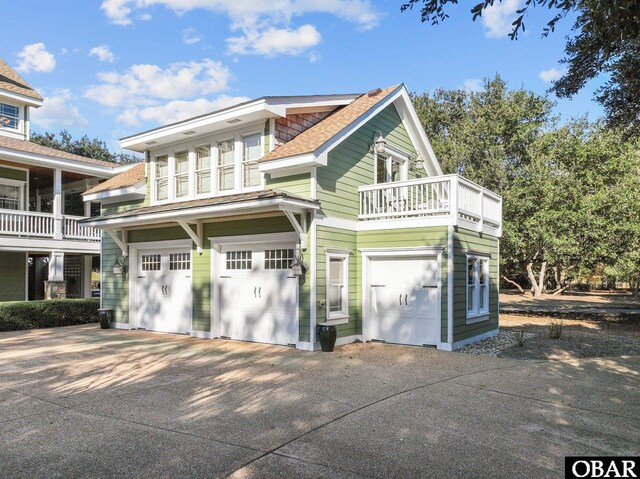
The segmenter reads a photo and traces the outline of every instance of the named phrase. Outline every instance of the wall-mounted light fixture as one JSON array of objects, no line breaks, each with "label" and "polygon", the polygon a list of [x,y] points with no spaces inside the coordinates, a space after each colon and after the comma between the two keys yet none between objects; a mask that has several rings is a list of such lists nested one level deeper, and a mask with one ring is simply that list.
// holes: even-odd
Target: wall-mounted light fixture
[{"label": "wall-mounted light fixture", "polygon": [[370,147],[370,151],[373,153],[384,154],[386,149],[386,141],[380,130],[376,130],[373,136],[373,141]]},{"label": "wall-mounted light fixture", "polygon": [[303,276],[306,272],[308,268],[302,257],[301,253],[299,248],[296,248],[296,252],[295,257],[291,263],[291,270],[293,276]]},{"label": "wall-mounted light fixture", "polygon": [[113,265],[113,273],[116,274],[125,274],[128,272],[127,259],[125,256],[121,255],[117,257],[116,258]]}]

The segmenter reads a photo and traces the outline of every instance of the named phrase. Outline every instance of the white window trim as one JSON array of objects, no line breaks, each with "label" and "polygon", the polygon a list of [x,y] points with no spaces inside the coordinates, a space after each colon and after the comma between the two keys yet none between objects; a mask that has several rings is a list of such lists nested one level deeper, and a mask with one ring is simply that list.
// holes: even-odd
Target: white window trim
[{"label": "white window trim", "polygon": [[17,124],[16,128],[12,128],[7,126],[2,126],[0,123],[0,130],[16,133],[21,133],[23,129],[23,107],[19,105],[4,101],[0,101],[0,104],[2,104],[13,107],[18,109]]},{"label": "white window trim", "polygon": [[[326,275],[325,284],[326,294],[325,298],[326,304],[326,318],[328,323],[336,324],[335,321],[345,320],[349,320],[349,258],[350,254],[347,252],[342,252],[327,250],[326,257]],[[343,269],[344,286],[342,294],[342,310],[339,312],[331,312],[329,303],[330,293],[330,265],[331,259],[339,259],[343,261],[342,265]],[[347,321],[341,321],[341,323]]]},{"label": "white window trim", "polygon": [[19,195],[18,210],[7,210],[10,211],[25,211],[25,199],[26,181],[10,179],[6,178],[0,178],[0,185],[8,186],[12,186],[19,187]]},{"label": "white window trim", "polygon": [[[490,256],[474,254],[467,254],[465,265],[465,298],[466,324],[472,324],[490,319],[489,304],[489,293],[490,289],[489,270]],[[470,259],[474,260],[479,260],[474,267],[473,276],[474,284],[473,310],[468,310],[469,273],[468,262]],[[479,265],[481,265],[484,260],[484,274],[487,279],[486,288],[484,294],[484,300],[485,308],[479,310],[480,288],[480,274]]]},{"label": "white window trim", "polygon": [[[398,181],[408,180],[408,174],[409,156],[408,154],[387,145],[385,151],[382,155],[386,157],[385,174],[385,182],[391,182],[391,173],[393,160],[395,160],[401,164],[401,169],[400,178]],[[373,184],[377,184],[378,162],[378,153],[374,151],[374,161]]]},{"label": "white window trim", "polygon": [[[259,135],[262,157],[264,153],[265,140],[263,124],[249,126],[239,130],[222,132],[212,137],[200,138],[192,142],[184,142],[167,147],[151,151],[150,156],[151,204],[158,205],[169,203],[175,203],[197,199],[216,197],[263,190],[265,185],[265,174],[261,172],[260,184],[255,186],[243,187],[244,180],[243,175],[244,164],[243,157],[244,146],[243,141],[244,137],[255,135]],[[226,190],[219,190],[219,144],[223,141],[232,141],[234,145],[234,188]],[[196,190],[196,148],[204,146],[209,147],[211,156],[211,192],[198,194]],[[188,151],[189,159],[189,195],[179,198],[175,198],[175,153]],[[169,187],[168,198],[163,200],[157,200],[155,177],[156,169],[156,158],[164,155],[168,156],[168,168],[169,172],[168,181]]]}]

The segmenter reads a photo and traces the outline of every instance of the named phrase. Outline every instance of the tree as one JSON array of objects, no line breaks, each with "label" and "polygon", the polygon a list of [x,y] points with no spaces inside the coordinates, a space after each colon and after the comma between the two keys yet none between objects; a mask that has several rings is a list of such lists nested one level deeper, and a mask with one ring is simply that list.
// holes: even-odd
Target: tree
[{"label": "tree", "polygon": [[99,160],[121,164],[127,164],[139,162],[141,159],[133,155],[122,153],[114,153],[109,150],[105,142],[97,138],[90,139],[85,135],[75,141],[67,130],[61,130],[58,139],[54,133],[46,132],[42,134],[32,132],[30,138],[32,142],[48,147],[74,154]]},{"label": "tree", "polygon": [[[522,8],[517,11],[510,38],[516,41],[520,32],[525,30],[524,18],[531,7],[546,7],[550,12],[551,17],[541,35],[546,36],[555,30],[556,24],[570,13],[576,13],[576,19],[571,29],[573,36],[568,36],[565,51],[566,56],[560,61],[568,66],[566,73],[554,83],[552,90],[558,97],[571,97],[581,90],[588,81],[603,73],[610,75],[607,83],[596,92],[595,99],[604,106],[608,125],[625,129],[627,135],[640,136],[640,79],[637,74],[640,69],[640,0],[525,0]],[[401,11],[406,11],[421,3],[421,20],[436,25],[448,18],[446,11],[449,4],[457,4],[459,0],[411,0],[401,5]],[[484,0],[470,9],[474,21],[482,16],[485,9],[503,0]]]}]

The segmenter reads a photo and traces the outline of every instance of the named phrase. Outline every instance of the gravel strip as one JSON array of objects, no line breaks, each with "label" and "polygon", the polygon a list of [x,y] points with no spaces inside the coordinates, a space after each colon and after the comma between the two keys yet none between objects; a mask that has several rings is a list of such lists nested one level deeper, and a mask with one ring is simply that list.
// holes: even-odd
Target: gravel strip
[{"label": "gravel strip", "polygon": [[[496,357],[504,350],[517,345],[517,333],[506,331],[500,331],[498,335],[493,337],[482,340],[465,346],[454,351],[470,354],[493,356]],[[525,341],[537,335],[534,333],[524,333]]]}]

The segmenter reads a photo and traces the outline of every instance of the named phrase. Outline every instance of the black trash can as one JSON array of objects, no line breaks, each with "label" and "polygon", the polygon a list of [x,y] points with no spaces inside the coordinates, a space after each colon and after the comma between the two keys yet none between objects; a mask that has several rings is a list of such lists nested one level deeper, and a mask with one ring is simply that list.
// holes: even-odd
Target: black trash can
[{"label": "black trash can", "polygon": [[103,308],[105,309],[98,309],[99,320],[101,329],[109,329],[113,318],[113,309]]},{"label": "black trash can", "polygon": [[337,331],[335,325],[320,324],[318,328],[318,336],[321,346],[321,350],[324,352],[333,352],[337,337]]}]

